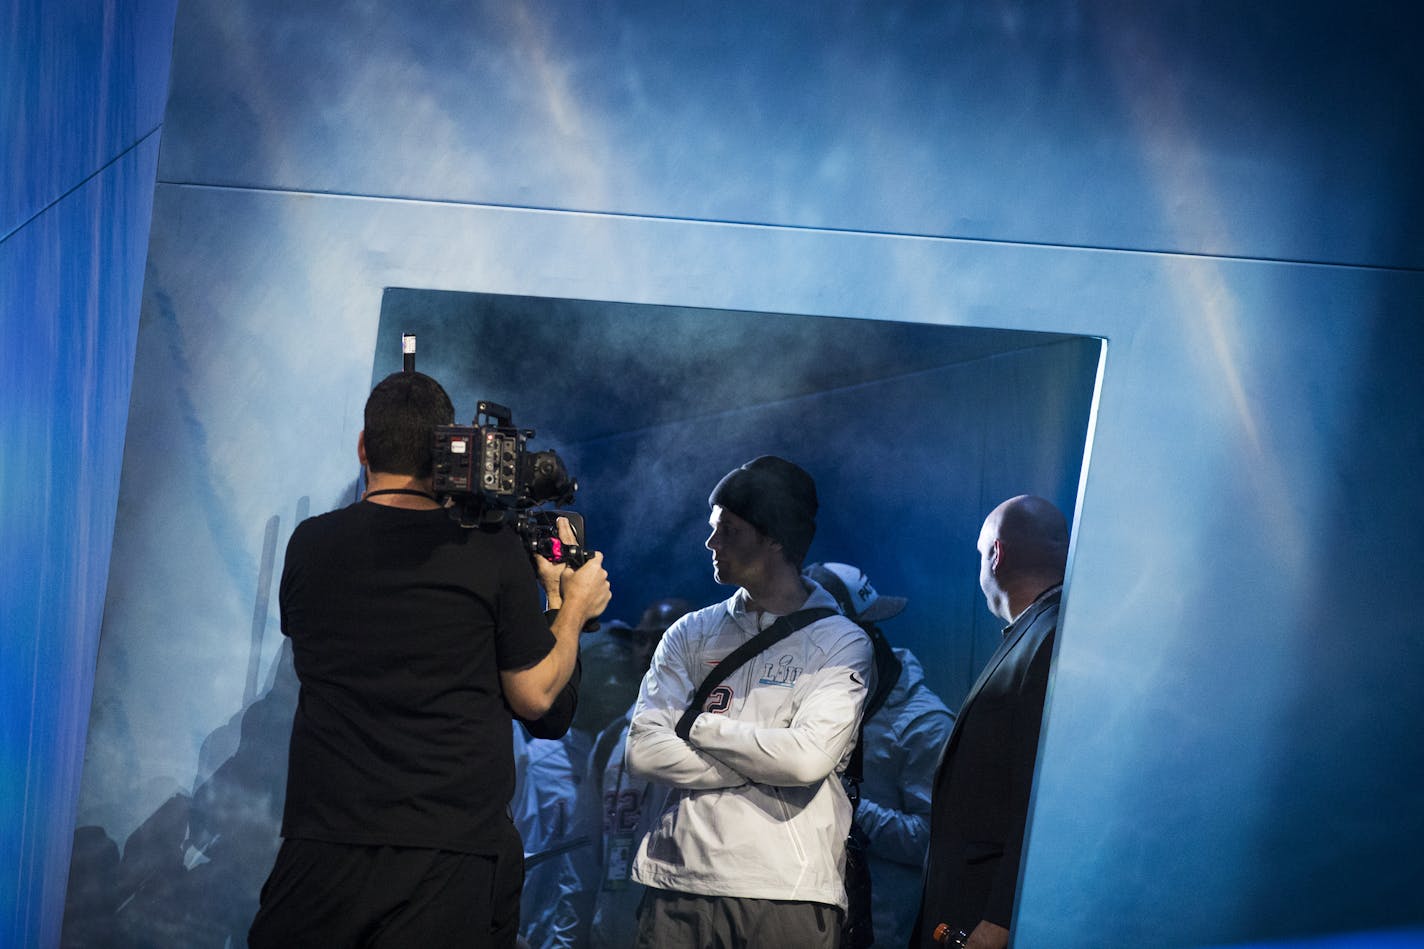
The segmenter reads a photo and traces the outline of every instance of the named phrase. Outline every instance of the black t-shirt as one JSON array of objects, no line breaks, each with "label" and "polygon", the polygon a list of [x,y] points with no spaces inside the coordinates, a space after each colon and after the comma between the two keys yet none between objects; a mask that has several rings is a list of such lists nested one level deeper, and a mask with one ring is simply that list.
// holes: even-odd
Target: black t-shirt
[{"label": "black t-shirt", "polygon": [[462,529],[442,510],[412,510],[362,502],[300,523],[288,544],[280,594],[283,633],[290,637],[301,690],[292,730],[283,836],[334,842],[422,847],[469,852],[493,852],[501,833],[514,781],[510,711],[504,702],[498,672],[534,665],[552,649],[555,640],[542,615],[534,570],[518,536],[511,529]]}]

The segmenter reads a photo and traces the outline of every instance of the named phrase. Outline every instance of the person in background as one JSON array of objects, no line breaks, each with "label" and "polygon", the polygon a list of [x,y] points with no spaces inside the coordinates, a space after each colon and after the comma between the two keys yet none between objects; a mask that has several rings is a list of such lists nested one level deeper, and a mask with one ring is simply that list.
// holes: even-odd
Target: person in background
[{"label": "person in background", "polygon": [[[889,662],[877,662],[877,689],[890,689],[882,705],[864,722],[862,778],[852,831],[862,837],[872,881],[872,912],[876,946],[905,946],[917,909],[917,895],[929,840],[931,784],[940,753],[953,725],[954,716],[926,684],[922,665],[909,649],[894,647]],[[876,624],[899,615],[908,603],[904,597],[879,595],[861,569],[844,563],[821,563],[809,565],[804,573],[834,597],[844,614],[883,639]],[[892,647],[877,643],[877,659]]]},{"label": "person in background", "polygon": [[1003,638],[965,700],[948,739],[934,780],[930,841],[919,915],[911,947],[933,947],[938,929],[969,949],[1002,949],[1008,944],[1033,776],[1056,631],[1069,542],[1068,522],[1056,506],[1043,498],[1025,495],[1002,502],[987,516],[978,539],[981,589],[991,612],[1005,623]]},{"label": "person in background", "polygon": [[580,648],[581,682],[578,706],[567,734],[556,740],[526,739],[520,757],[523,761],[511,806],[528,855],[521,907],[521,936],[532,949],[573,949],[584,945],[593,901],[591,885],[599,842],[598,826],[586,816],[597,809],[599,782],[588,780],[588,763],[597,734],[619,717],[634,698],[642,671],[639,646],[625,622],[605,622],[601,631],[583,635]]},{"label": "person in background", "polygon": [[[626,949],[633,944],[637,923],[637,910],[645,888],[631,878],[632,860],[638,843],[664,808],[669,788],[629,774],[623,754],[636,696],[636,679],[633,692],[627,699],[627,708],[595,739],[586,785],[592,792],[589,806],[583,811],[584,827],[599,838],[593,861],[585,867],[584,887],[591,899],[587,945],[595,949]],[[669,626],[692,609],[689,601],[676,597],[657,599],[645,608],[637,626],[623,633],[631,644],[638,680],[647,672],[656,646]]]}]

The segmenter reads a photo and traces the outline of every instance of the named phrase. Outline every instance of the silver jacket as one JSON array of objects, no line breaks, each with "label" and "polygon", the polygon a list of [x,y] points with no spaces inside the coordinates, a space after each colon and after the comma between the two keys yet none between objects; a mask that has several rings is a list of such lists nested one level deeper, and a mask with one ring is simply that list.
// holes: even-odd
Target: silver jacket
[{"label": "silver jacket", "polygon": [[[699,715],[686,742],[673,731],[698,685],[715,664],[776,619],[775,615],[747,613],[744,589],[726,601],[686,615],[669,629],[658,646],[636,703],[625,750],[629,773],[673,787],[663,814],[640,842],[632,877],[645,885],[697,894],[815,902],[846,908],[842,869],[852,810],[837,773],[843,769],[852,749],[874,664],[869,637],[854,623],[837,614],[808,625],[736,670],[709,699],[707,712]],[[810,592],[802,608],[836,607],[833,597],[808,580]]]}]

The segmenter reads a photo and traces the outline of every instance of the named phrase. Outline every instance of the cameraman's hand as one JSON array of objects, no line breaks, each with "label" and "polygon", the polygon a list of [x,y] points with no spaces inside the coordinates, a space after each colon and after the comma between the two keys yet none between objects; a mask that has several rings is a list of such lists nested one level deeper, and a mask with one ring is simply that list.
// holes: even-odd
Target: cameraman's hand
[{"label": "cameraman's hand", "polygon": [[965,944],[966,949],[1005,949],[1008,944],[1009,930],[986,920],[981,920],[974,930],[969,934],[969,938]]},{"label": "cameraman's hand", "polygon": [[[540,581],[545,591],[548,609],[568,610],[582,614],[581,624],[599,616],[607,606],[611,598],[611,589],[606,572],[602,566],[602,553],[597,553],[577,571],[566,564],[556,564],[542,557],[534,557]],[[566,545],[578,545],[580,541],[567,518],[559,517],[556,522],[559,538]]]},{"label": "cameraman's hand", "polygon": [[[572,572],[572,568],[563,563],[555,563],[541,556],[535,555],[534,560],[539,581],[545,592],[547,609],[556,610],[562,608],[561,578],[565,572]],[[556,519],[556,526],[560,541],[566,545],[578,544],[578,538],[567,518],[561,516]]]},{"label": "cameraman's hand", "polygon": [[566,564],[552,562],[542,556],[537,555],[533,557],[539,582],[545,593],[547,609],[556,610],[562,608],[561,579],[565,572],[573,572]]},{"label": "cameraman's hand", "polygon": [[565,568],[560,577],[561,612],[572,612],[581,617],[581,626],[602,614],[611,600],[611,588],[607,573],[603,566],[603,554],[596,551],[587,562],[576,570]]}]

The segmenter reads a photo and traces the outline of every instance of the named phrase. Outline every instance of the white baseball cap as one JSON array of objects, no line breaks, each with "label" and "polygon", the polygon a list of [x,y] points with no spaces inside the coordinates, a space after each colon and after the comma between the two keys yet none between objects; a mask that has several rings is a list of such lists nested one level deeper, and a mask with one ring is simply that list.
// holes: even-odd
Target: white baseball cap
[{"label": "white baseball cap", "polygon": [[824,588],[835,598],[843,613],[851,619],[863,622],[876,622],[894,617],[904,609],[908,601],[905,597],[879,595],[863,572],[859,568],[843,563],[828,562],[809,565],[803,573]]}]

